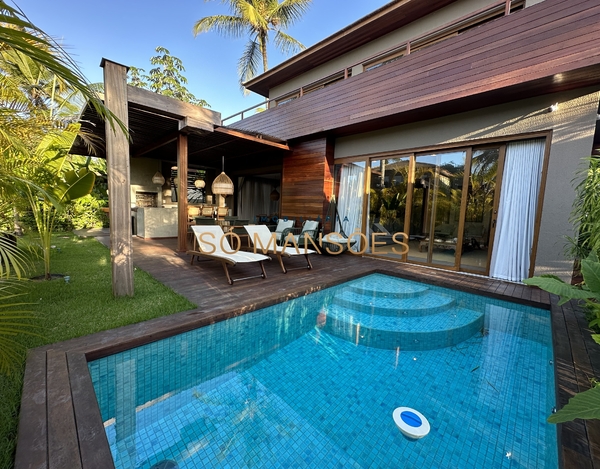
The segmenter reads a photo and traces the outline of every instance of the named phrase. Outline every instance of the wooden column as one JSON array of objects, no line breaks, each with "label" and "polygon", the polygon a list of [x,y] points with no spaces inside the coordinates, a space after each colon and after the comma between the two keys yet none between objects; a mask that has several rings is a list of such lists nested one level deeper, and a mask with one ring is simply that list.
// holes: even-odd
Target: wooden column
[{"label": "wooden column", "polygon": [[179,133],[177,140],[177,176],[179,181],[178,196],[178,251],[183,252],[187,251],[188,212],[187,191],[188,165],[188,138],[186,134]]},{"label": "wooden column", "polygon": [[[106,121],[106,149],[109,195],[110,243],[113,296],[134,296],[134,289],[132,247],[131,205],[130,196],[130,161],[128,136],[124,134],[116,123]],[[103,59],[100,66],[104,68],[104,81],[105,103],[108,109],[128,128],[127,86],[126,81],[127,67],[108,60]]]}]

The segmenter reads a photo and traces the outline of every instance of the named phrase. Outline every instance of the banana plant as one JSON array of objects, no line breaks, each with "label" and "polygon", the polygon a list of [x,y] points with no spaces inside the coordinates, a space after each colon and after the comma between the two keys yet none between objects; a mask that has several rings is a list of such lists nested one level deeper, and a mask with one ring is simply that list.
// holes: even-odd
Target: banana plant
[{"label": "banana plant", "polygon": [[[559,306],[573,299],[582,300],[587,308],[592,313],[593,318],[590,322],[590,327],[598,328],[600,324],[600,262],[596,253],[592,251],[588,258],[581,261],[581,269],[584,281],[581,286],[570,285],[555,276],[541,276],[523,280],[526,284],[538,287],[553,294],[560,295]],[[561,423],[573,420],[577,418],[586,419],[600,419],[600,383],[594,381],[592,388],[588,390],[575,395],[564,407],[546,419],[550,423]],[[596,343],[600,344],[600,334],[591,334]]]}]

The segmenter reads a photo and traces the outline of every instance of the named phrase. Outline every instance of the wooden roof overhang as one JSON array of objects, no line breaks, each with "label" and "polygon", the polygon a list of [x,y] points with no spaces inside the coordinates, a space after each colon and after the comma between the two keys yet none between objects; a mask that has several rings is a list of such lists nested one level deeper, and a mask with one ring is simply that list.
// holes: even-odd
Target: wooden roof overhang
[{"label": "wooden roof overhang", "polygon": [[282,105],[237,122],[232,126],[249,131],[260,131],[288,140],[323,135],[340,136],[455,114],[525,98],[590,86],[600,86],[600,3],[596,0],[546,0],[541,3],[493,21],[368,72],[356,75]]},{"label": "wooden roof overhang", "polygon": [[267,97],[270,89],[339,56],[389,33],[452,3],[457,0],[396,0],[387,4],[343,29],[301,52],[277,66],[245,83],[245,88]]},{"label": "wooden roof overhang", "polygon": [[[289,148],[285,141],[255,132],[248,133],[220,126],[220,114],[213,111],[188,104],[128,85],[128,114],[130,137],[130,158],[143,157],[157,159],[176,164],[177,146],[177,137],[181,132],[188,135],[188,162],[191,167],[221,169],[221,157],[224,156],[238,172],[252,167],[264,160],[280,159]],[[92,106],[87,105],[80,118],[83,131],[87,133],[95,144],[93,150],[84,144],[83,139],[78,138],[71,149],[71,153],[105,158],[105,125]],[[258,163],[254,157],[260,157]]]}]

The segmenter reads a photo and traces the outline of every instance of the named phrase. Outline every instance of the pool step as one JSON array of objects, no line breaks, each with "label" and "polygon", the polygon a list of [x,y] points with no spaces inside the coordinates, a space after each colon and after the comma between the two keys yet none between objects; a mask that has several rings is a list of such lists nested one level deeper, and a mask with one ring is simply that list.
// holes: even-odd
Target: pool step
[{"label": "pool step", "polygon": [[453,307],[437,313],[420,316],[399,315],[391,316],[372,314],[342,306],[338,304],[332,304],[327,309],[327,315],[323,330],[331,334],[356,344],[386,349],[415,350],[431,350],[453,346],[471,337],[482,330],[484,325],[484,313],[460,307]]},{"label": "pool step", "polygon": [[419,284],[415,282],[409,282],[398,279],[390,278],[386,281],[374,282],[373,279],[365,278],[354,282],[346,287],[346,290],[372,297],[381,298],[413,298],[423,295],[429,291],[429,286],[424,284]]},{"label": "pool step", "polygon": [[334,304],[347,308],[362,312],[385,316],[395,316],[399,315],[410,316],[419,316],[436,314],[450,308],[454,305],[455,301],[452,297],[439,293],[426,290],[420,290],[416,296],[404,297],[393,297],[373,296],[363,293],[359,293],[352,289],[346,289],[336,294],[333,300]]}]

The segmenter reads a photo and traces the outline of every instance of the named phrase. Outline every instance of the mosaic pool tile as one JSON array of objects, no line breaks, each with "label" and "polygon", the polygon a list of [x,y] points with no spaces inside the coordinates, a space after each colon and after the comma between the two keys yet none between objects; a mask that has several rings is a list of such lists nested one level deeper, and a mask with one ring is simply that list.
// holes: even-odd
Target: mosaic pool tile
[{"label": "mosaic pool tile", "polygon": [[[453,297],[455,310],[483,315],[480,331],[455,346],[413,351],[359,345],[328,333],[325,326],[332,318],[335,296],[345,285],[88,363],[117,469],[148,468],[162,461],[175,461],[178,469],[201,468],[544,468],[557,468],[556,428],[544,422],[555,404],[549,312],[429,286],[428,290]],[[403,436],[392,421],[392,411],[399,406],[413,407],[425,415],[431,424],[431,434],[414,442]],[[376,274],[359,280],[361,288],[374,284],[389,292],[403,281]]]}]

